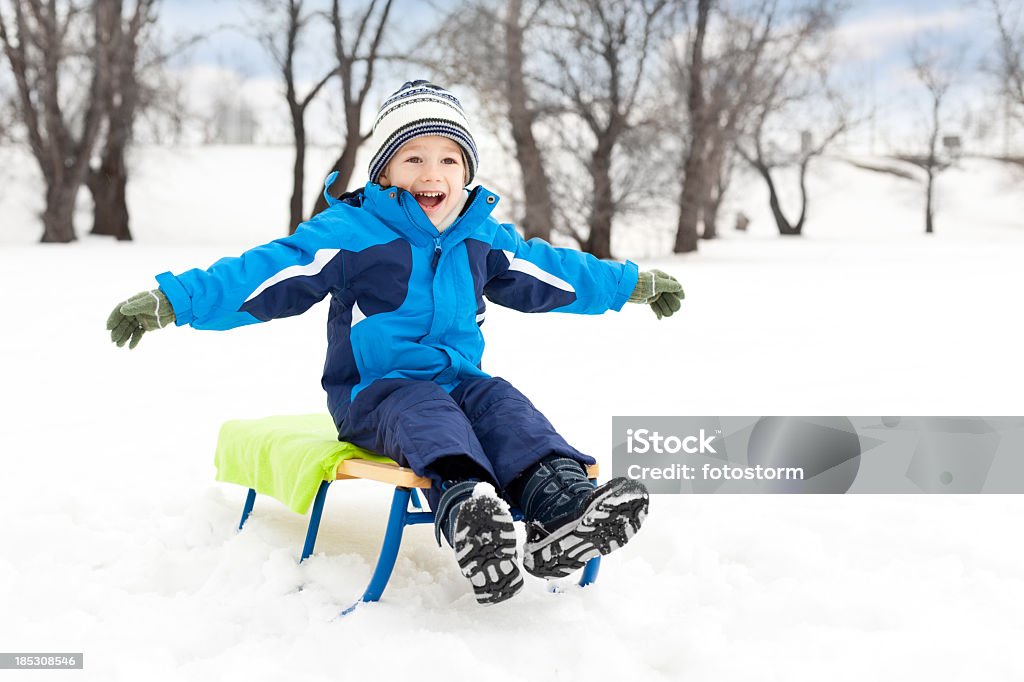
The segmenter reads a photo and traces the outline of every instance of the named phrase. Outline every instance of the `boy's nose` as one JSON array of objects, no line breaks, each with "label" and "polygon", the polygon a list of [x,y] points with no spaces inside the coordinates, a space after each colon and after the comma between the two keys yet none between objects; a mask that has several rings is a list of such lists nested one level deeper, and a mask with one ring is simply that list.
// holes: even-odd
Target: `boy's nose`
[{"label": "boy's nose", "polygon": [[421,175],[422,179],[426,179],[431,178],[436,179],[440,179],[442,175],[441,172],[441,164],[432,162],[425,162],[421,168]]}]

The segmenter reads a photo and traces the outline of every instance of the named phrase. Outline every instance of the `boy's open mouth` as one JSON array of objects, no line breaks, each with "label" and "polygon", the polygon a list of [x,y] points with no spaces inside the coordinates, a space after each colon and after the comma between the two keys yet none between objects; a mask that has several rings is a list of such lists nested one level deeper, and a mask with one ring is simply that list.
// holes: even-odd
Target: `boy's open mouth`
[{"label": "boy's open mouth", "polygon": [[446,194],[442,192],[436,192],[427,191],[423,192],[416,192],[414,195],[418,203],[426,210],[431,210],[436,208],[443,202],[446,197]]}]

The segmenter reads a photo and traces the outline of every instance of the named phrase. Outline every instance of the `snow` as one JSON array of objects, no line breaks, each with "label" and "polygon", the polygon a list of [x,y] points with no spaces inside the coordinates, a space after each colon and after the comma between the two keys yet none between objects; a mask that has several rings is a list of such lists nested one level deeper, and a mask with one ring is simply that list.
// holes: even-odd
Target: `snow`
[{"label": "snow", "polygon": [[[391,494],[380,484],[346,481],[332,485],[314,557],[297,564],[307,520],[261,497],[243,533],[235,533],[245,490],[213,481],[213,449],[220,424],[227,419],[324,410],[319,380],[326,343],[322,304],[303,316],[221,333],[174,329],[147,334],[134,352],[112,346],[102,325],[114,303],[153,285],[153,274],[200,266],[277,236],[286,213],[290,152],[285,148],[139,149],[131,192],[134,244],[85,237],[73,246],[37,245],[38,181],[23,155],[6,148],[0,206],[0,282],[5,312],[0,348],[5,426],[0,432],[0,648],[6,651],[85,652],[84,680],[346,680],[413,675],[419,679],[666,680],[1021,680],[1024,663],[1011,653],[1024,632],[1024,582],[1017,528],[1024,502],[1019,496],[654,496],[646,526],[625,549],[604,561],[597,584],[580,591],[564,580],[557,594],[529,575],[523,593],[504,605],[479,607],[448,549],[436,547],[430,527],[409,527],[384,600],[338,617],[366,588],[380,544]],[[486,369],[517,384],[576,446],[596,456],[607,473],[612,414],[1020,414],[1022,331],[1018,300],[1024,287],[1024,230],[1019,179],[994,161],[968,160],[939,178],[943,199],[934,236],[924,237],[920,185],[826,159],[812,182],[812,215],[805,237],[783,239],[772,234],[759,183],[740,176],[730,208],[752,216],[752,231],[702,245],[699,255],[665,257],[673,215],[642,221],[615,242],[620,255],[677,275],[688,295],[679,314],[662,322],[641,305],[594,319],[488,310]],[[332,160],[322,149],[309,162],[314,176]],[[22,671],[17,680],[51,679],[55,673]]]},{"label": "snow", "polygon": [[495,500],[499,509],[509,513],[510,510],[509,504],[499,496],[495,488],[492,484],[485,482],[479,482],[474,486],[471,497],[486,497]]}]

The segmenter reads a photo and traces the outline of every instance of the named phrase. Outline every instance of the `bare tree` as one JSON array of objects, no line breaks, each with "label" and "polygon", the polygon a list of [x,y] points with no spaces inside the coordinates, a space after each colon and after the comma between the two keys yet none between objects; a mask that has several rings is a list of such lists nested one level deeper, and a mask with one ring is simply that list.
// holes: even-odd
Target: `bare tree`
[{"label": "bare tree", "polygon": [[996,22],[996,26],[999,36],[998,48],[1001,83],[1005,95],[1015,107],[1019,116],[1024,116],[1024,33],[1020,25],[1023,13],[1019,1],[1001,0],[989,0],[989,6]]},{"label": "bare tree", "polygon": [[735,149],[740,132],[750,114],[752,102],[750,82],[761,55],[760,50],[743,49],[740,53],[747,59],[735,60],[721,57],[718,64],[710,72],[711,88],[708,110],[712,122],[702,174],[706,177],[702,180],[703,191],[700,200],[700,220],[704,228],[700,235],[702,239],[714,239],[718,236],[717,221],[720,207],[729,187],[734,165]]},{"label": "bare tree", "polygon": [[17,118],[17,107],[16,98],[4,88],[0,85],[0,145],[9,143],[12,139],[12,129]]},{"label": "bare tree", "polygon": [[[521,180],[522,214],[516,221],[527,239],[536,237],[549,240],[555,222],[549,177],[541,144],[536,131],[547,113],[540,108],[533,95],[537,85],[531,76],[528,62],[537,51],[531,42],[537,32],[535,20],[548,0],[469,0],[451,9],[442,22],[447,30],[434,32],[430,56],[414,57],[450,84],[467,85],[478,95],[483,112],[480,117],[503,143],[511,136],[508,153],[516,159]],[[476,40],[466,40],[465,35],[474,35]]]},{"label": "bare tree", "polygon": [[[781,235],[801,235],[808,215],[807,173],[812,160],[822,155],[831,144],[852,125],[848,103],[827,84],[831,57],[822,45],[835,24],[840,8],[829,0],[817,0],[812,4],[798,9],[795,19],[786,23],[771,40],[768,53],[761,59],[762,66],[750,84],[755,97],[749,123],[736,146],[737,153],[750,164],[766,183],[770,206],[777,227]],[[778,148],[772,137],[777,121],[786,121],[789,128],[799,109],[811,110],[816,129],[802,131],[799,152],[787,152]],[[784,213],[773,171],[784,166],[796,166],[800,210],[794,223]]]},{"label": "bare tree", "polygon": [[756,80],[765,53],[776,37],[775,19],[778,9],[776,0],[761,0],[753,5],[721,2],[706,9],[719,25],[713,51],[705,50],[703,37],[709,17],[699,13],[689,45],[687,58],[677,59],[673,50],[670,69],[677,91],[686,93],[688,105],[680,108],[687,116],[676,116],[676,127],[689,135],[684,154],[675,250],[679,252],[697,249],[698,225],[704,224],[699,238],[712,239],[717,235],[717,215],[730,180],[736,140],[753,107]]},{"label": "bare tree", "polygon": [[683,163],[684,175],[679,202],[679,213],[674,252],[683,253],[697,250],[697,224],[699,212],[709,179],[707,175],[707,166],[705,158],[711,119],[705,102],[704,83],[704,45],[710,12],[713,4],[711,0],[697,0],[697,19],[691,44],[689,65],[687,70],[688,82],[687,108],[689,115],[689,138]]},{"label": "bare tree", "polygon": [[734,165],[733,161],[737,130],[739,109],[733,109],[719,132],[711,139],[707,155],[705,187],[700,209],[700,216],[703,227],[701,239],[715,239],[718,235],[717,221],[721,205],[729,187]]},{"label": "bare tree", "polygon": [[153,69],[144,68],[148,76],[140,85],[140,104],[138,108],[136,124],[132,129],[140,128],[147,139],[158,145],[179,143],[186,128],[186,120],[190,118],[185,101],[185,84],[178,74],[166,68],[166,60],[173,52],[164,52],[155,60],[150,60]]},{"label": "bare tree", "polygon": [[939,141],[942,124],[942,108],[954,79],[953,52],[945,52],[941,39],[933,35],[910,44],[910,58],[914,73],[927,91],[929,96],[929,122],[926,154],[922,155],[905,155],[900,157],[921,167],[926,175],[925,233],[930,235],[934,230],[934,189],[936,176],[950,166],[949,160],[940,154]]},{"label": "bare tree", "polygon": [[134,10],[127,16],[123,16],[123,0],[111,0],[113,9],[102,18],[109,24],[102,29],[110,38],[108,61],[110,69],[110,86],[106,90],[103,105],[107,126],[98,169],[90,169],[86,181],[94,200],[94,221],[91,234],[113,236],[120,240],[130,240],[129,216],[126,199],[128,173],[126,161],[126,150],[132,139],[133,128],[140,105],[145,103],[145,91],[140,81],[140,50],[147,30],[155,20],[155,0],[136,0]]},{"label": "bare tree", "polygon": [[305,160],[307,141],[305,122],[305,113],[310,104],[331,78],[337,74],[337,66],[332,66],[303,96],[298,93],[295,62],[303,34],[315,14],[305,11],[304,0],[287,0],[283,7],[273,0],[255,0],[269,20],[259,35],[259,40],[272,56],[285,83],[285,96],[289,111],[295,149],[293,168],[293,185],[290,199],[288,231],[290,235],[304,219],[303,201]]},{"label": "bare tree", "polygon": [[526,73],[525,52],[525,34],[532,21],[532,16],[543,6],[543,1],[537,2],[529,13],[524,13],[523,0],[509,0],[501,26],[503,31],[504,65],[502,82],[507,96],[508,116],[517,159],[523,181],[524,213],[521,224],[526,239],[537,238],[550,240],[552,227],[554,223],[553,204],[548,177],[543,157],[534,129],[540,114],[532,100]]},{"label": "bare tree", "polygon": [[[117,9],[114,0],[95,0],[90,4],[52,0],[17,0],[13,5],[13,25],[9,25],[10,12],[5,4],[0,4],[0,42],[11,66],[18,94],[20,120],[25,128],[31,150],[41,170],[46,186],[42,242],[69,242],[76,239],[73,223],[74,201],[87,176],[89,160],[101,127],[109,78],[110,17]],[[89,74],[87,93],[75,99],[69,93],[73,85],[64,78],[77,59]],[[74,41],[81,39],[81,49],[75,49]],[[91,30],[87,27],[85,19],[91,19]]]},{"label": "bare tree", "polygon": [[[742,146],[738,148],[740,155],[753,167],[766,183],[769,193],[770,208],[780,235],[801,235],[808,215],[809,201],[807,187],[807,176],[810,162],[824,153],[828,146],[847,130],[850,124],[842,107],[838,108],[830,126],[815,145],[809,132],[802,137],[800,151],[794,155],[782,155],[770,153],[765,142],[766,122],[773,113],[774,100],[768,100],[759,107],[750,136],[751,150]],[[793,164],[797,169],[799,196],[799,211],[795,223],[789,220],[782,208],[779,194],[773,174],[774,169]]]},{"label": "bare tree", "polygon": [[[346,130],[345,141],[340,155],[329,172],[339,172],[334,184],[335,192],[344,192],[348,187],[353,175],[357,153],[373,131],[362,132],[362,112],[368,94],[373,84],[377,63],[380,56],[380,48],[394,0],[369,0],[362,13],[357,16],[355,33],[350,42],[345,29],[346,21],[341,12],[338,0],[332,0],[331,16],[337,71],[340,75]],[[322,192],[318,191],[313,210],[314,215],[326,208],[327,204]]]},{"label": "bare tree", "polygon": [[[574,227],[572,218],[561,211],[560,228],[573,236],[582,249],[602,258],[611,257],[611,237],[614,220],[640,188],[628,179],[652,164],[640,142],[655,145],[658,139],[643,132],[655,122],[644,116],[643,98],[649,60],[671,28],[669,0],[646,0],[624,3],[613,0],[552,0],[552,15],[544,21],[551,32],[543,53],[553,66],[551,78],[537,78],[546,85],[544,94],[552,109],[568,111],[572,118],[583,123],[588,139],[582,139],[572,133],[574,125],[560,127],[567,136],[562,146],[585,170],[590,182],[580,209],[586,216],[586,235]],[[632,162],[630,173],[615,173],[616,159]],[[571,195],[572,188],[566,188],[564,194]]]}]

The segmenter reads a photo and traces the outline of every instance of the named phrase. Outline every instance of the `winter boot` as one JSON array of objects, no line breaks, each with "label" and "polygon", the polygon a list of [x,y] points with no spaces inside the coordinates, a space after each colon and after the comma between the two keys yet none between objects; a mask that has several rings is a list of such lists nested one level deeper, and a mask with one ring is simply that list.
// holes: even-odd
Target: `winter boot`
[{"label": "winter boot", "polygon": [[621,477],[595,488],[591,485],[582,466],[570,458],[552,455],[545,458],[526,472],[512,488],[527,521],[527,539],[524,550],[524,568],[533,575],[548,579],[561,578],[577,570],[594,557],[607,554],[625,545],[639,529],[647,515],[649,500],[648,492],[640,482]]},{"label": "winter boot", "polygon": [[[490,484],[481,484],[475,481],[445,482],[435,515],[435,536],[439,545],[442,532],[455,552],[462,574],[470,580],[478,603],[491,604],[502,602],[514,596],[523,586],[524,582],[517,563],[516,550],[516,538],[512,518],[506,503],[496,497]],[[486,493],[474,491],[478,485],[491,489]]]}]

